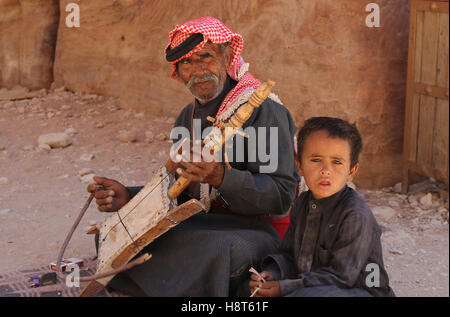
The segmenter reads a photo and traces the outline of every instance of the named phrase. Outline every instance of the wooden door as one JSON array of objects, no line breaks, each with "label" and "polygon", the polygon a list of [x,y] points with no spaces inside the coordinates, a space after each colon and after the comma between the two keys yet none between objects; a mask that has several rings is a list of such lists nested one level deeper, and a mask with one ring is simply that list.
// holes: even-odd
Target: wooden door
[{"label": "wooden door", "polygon": [[435,178],[448,184],[449,174],[449,62],[449,1],[427,1],[411,0],[407,88],[404,139],[403,166],[403,192],[408,192],[409,179],[412,172]]}]

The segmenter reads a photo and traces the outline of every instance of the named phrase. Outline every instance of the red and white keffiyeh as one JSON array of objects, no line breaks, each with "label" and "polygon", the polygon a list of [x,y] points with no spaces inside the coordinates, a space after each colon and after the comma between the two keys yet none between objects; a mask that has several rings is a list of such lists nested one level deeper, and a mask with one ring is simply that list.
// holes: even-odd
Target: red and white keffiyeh
[{"label": "red and white keffiyeh", "polygon": [[[181,60],[189,57],[193,54],[201,50],[208,41],[216,44],[229,43],[233,51],[231,64],[226,73],[239,83],[228,93],[220,107],[216,117],[219,121],[224,121],[230,117],[240,105],[246,102],[254,91],[260,86],[261,82],[254,77],[248,72],[249,64],[244,62],[240,55],[243,48],[243,39],[241,35],[232,31],[219,20],[213,17],[206,16],[201,18],[189,21],[181,25],[177,25],[169,34],[169,41],[168,48],[173,49],[182,43],[193,34],[200,33],[203,35],[203,40],[188,53],[172,62],[173,67],[171,77],[176,79],[176,63]],[[275,100],[281,103],[277,97]]]}]

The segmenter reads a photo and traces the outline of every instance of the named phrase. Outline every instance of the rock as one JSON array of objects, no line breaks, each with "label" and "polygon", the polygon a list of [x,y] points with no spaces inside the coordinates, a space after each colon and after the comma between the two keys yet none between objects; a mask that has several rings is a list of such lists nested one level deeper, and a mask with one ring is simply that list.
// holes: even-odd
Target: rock
[{"label": "rock", "polygon": [[449,198],[449,194],[448,190],[440,190],[439,193],[440,198],[444,200],[448,200]]},{"label": "rock", "polygon": [[403,251],[396,249],[392,249],[388,251],[391,253],[397,255],[403,255],[404,253]]},{"label": "rock", "polygon": [[39,150],[45,151],[49,152],[47,151],[51,151],[51,147],[47,144],[40,144],[38,147]]},{"label": "rock", "polygon": [[145,142],[150,143],[152,143],[153,142],[155,137],[154,138],[154,133],[151,131],[146,131],[145,134]]},{"label": "rock", "polygon": [[83,169],[79,171],[79,176],[84,176],[88,174],[94,174],[94,173],[93,169],[89,168],[83,168]]},{"label": "rock", "polygon": [[87,174],[82,176],[80,176],[80,179],[82,183],[94,183],[93,177],[96,175],[92,173],[91,174]]},{"label": "rock", "polygon": [[32,145],[27,145],[23,147],[23,150],[26,151],[33,151],[34,150],[34,146]]},{"label": "rock", "polygon": [[80,160],[85,161],[92,161],[95,157],[95,155],[89,153],[85,153],[81,155]]},{"label": "rock", "polygon": [[6,215],[12,212],[12,210],[10,209],[1,209],[0,211],[0,215]]},{"label": "rock", "polygon": [[394,192],[399,193],[401,193],[402,189],[402,183],[396,183],[394,186]]},{"label": "rock", "polygon": [[104,128],[105,126],[105,124],[100,122],[96,124],[95,127],[98,128]]},{"label": "rock", "polygon": [[164,141],[169,139],[166,134],[162,133],[159,134],[155,136],[155,140],[160,141]]},{"label": "rock", "polygon": [[389,199],[389,205],[393,207],[399,207],[400,205],[398,201],[394,198],[390,198],[392,199]]},{"label": "rock", "polygon": [[384,221],[388,221],[395,216],[396,212],[395,210],[390,207],[384,206],[375,206],[371,208],[372,210],[372,212],[377,219],[380,219]]},{"label": "rock", "polygon": [[71,128],[67,128],[65,131],[65,133],[71,136],[75,136],[73,135],[78,134],[78,132],[75,128],[69,127]]},{"label": "rock", "polygon": [[0,151],[4,151],[6,148],[4,146],[0,146]]},{"label": "rock", "polygon": [[9,181],[7,177],[0,177],[0,185],[6,185],[8,182]]},{"label": "rock", "polygon": [[430,192],[419,199],[420,204],[426,208],[431,208],[433,203],[432,199],[432,195]]},{"label": "rock", "polygon": [[65,133],[48,133],[50,134],[46,134],[39,136],[38,140],[38,144],[47,144],[52,148],[64,148],[72,144],[72,142],[69,136]]},{"label": "rock", "polygon": [[127,143],[136,142],[137,140],[137,133],[134,131],[121,131],[118,136],[118,137],[121,142]]}]

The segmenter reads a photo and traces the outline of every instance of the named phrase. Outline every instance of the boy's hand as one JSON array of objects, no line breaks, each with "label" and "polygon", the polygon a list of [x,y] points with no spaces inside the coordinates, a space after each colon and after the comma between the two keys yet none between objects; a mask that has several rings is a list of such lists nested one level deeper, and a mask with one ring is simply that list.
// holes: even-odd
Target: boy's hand
[{"label": "boy's hand", "polygon": [[277,297],[281,296],[280,286],[278,281],[274,281],[273,277],[268,271],[263,271],[260,275],[267,282],[265,282],[256,274],[251,274],[251,280],[249,283],[251,290],[252,295],[258,287],[259,289],[254,295],[254,297]]}]

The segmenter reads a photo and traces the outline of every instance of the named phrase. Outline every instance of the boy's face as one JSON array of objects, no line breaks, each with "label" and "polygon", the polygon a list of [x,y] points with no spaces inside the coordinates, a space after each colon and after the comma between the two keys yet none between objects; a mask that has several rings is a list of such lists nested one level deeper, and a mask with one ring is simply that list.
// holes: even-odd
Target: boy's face
[{"label": "boy's face", "polygon": [[351,150],[350,143],[346,140],[335,137],[330,137],[327,131],[316,131],[309,135],[305,141],[301,158],[299,174],[304,177],[307,185],[313,194],[315,199],[320,199],[328,197],[340,191],[345,185],[347,181],[351,181],[355,175],[358,168],[358,163],[350,169],[351,159]]}]

